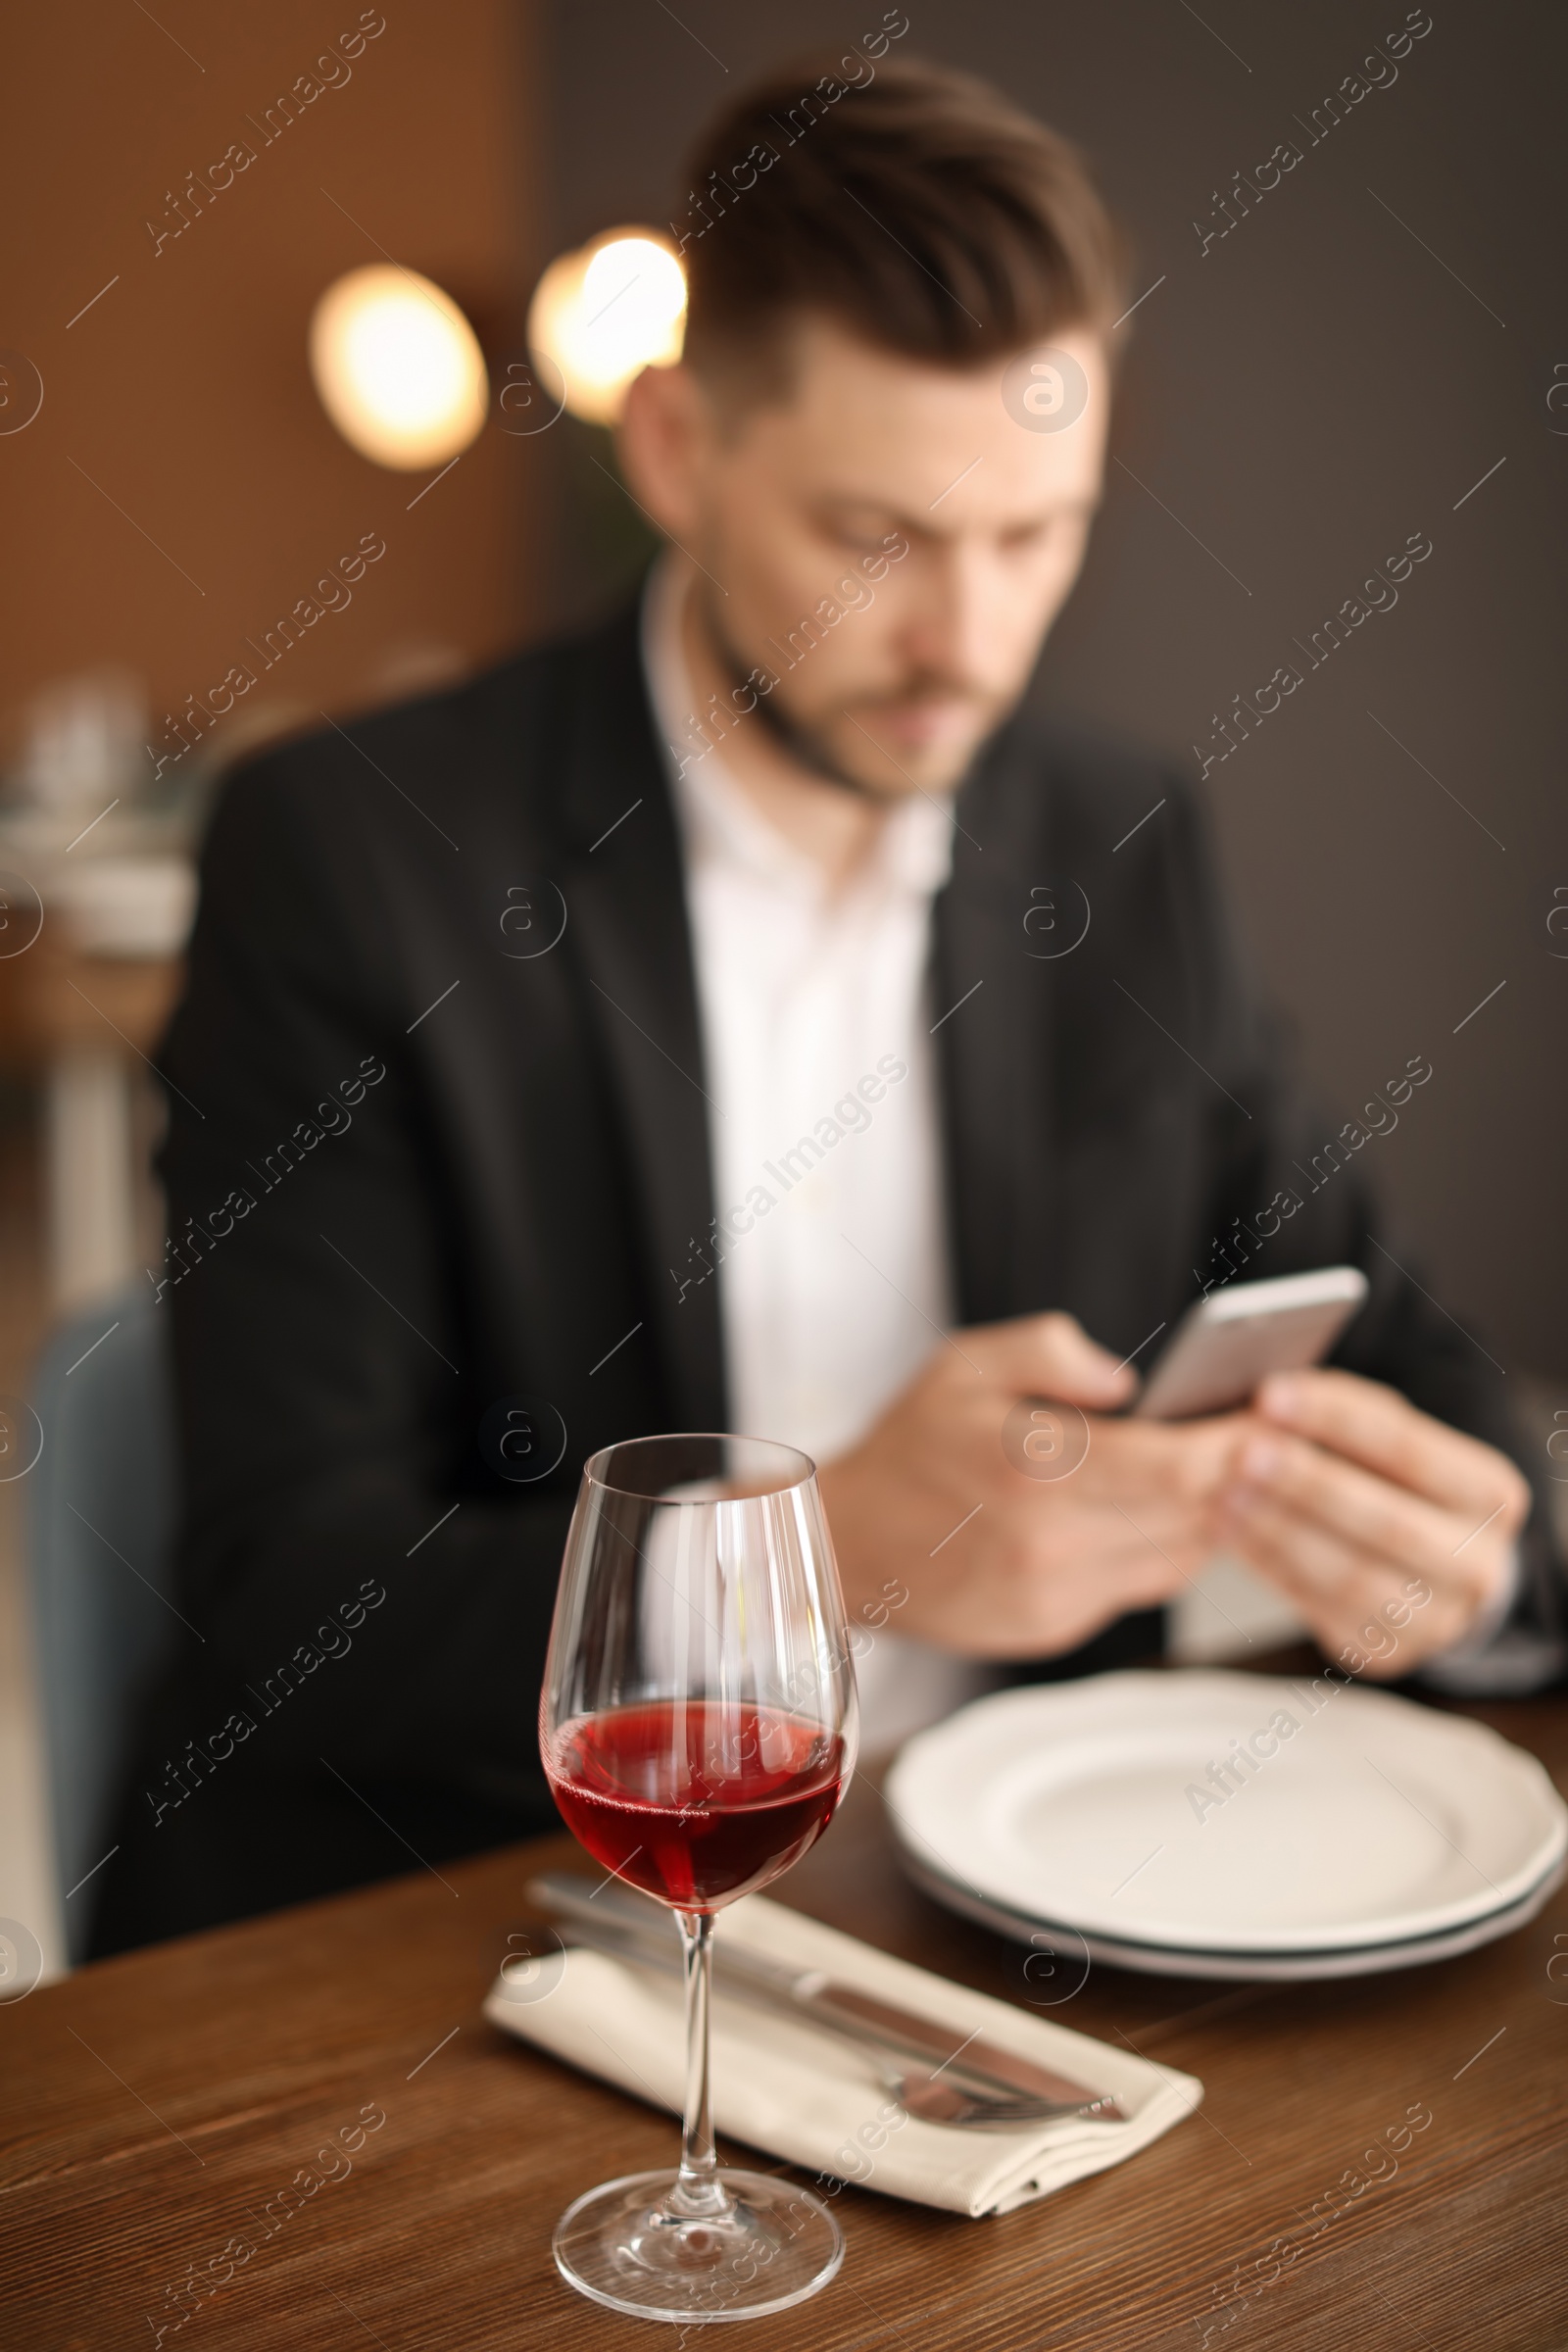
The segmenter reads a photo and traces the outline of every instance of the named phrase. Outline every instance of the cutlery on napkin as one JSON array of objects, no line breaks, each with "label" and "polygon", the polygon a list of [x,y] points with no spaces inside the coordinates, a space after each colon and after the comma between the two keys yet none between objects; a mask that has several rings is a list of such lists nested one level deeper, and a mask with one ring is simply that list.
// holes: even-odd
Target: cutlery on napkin
[{"label": "cutlery on napkin", "polygon": [[[753,1894],[718,1914],[714,1945],[858,1988],[866,1998],[917,2013],[948,2034],[955,2053],[970,2035],[1076,2084],[1094,2084],[1114,2099],[1125,2121],[1092,2119],[1075,2112],[1012,2129],[971,2132],[911,2117],[888,2095],[884,2056],[788,2014],[726,2000],[717,1968],[713,2011],[713,2103],[716,2128],[728,2136],[823,2175],[973,2217],[1011,2210],[1138,2153],[1199,2105],[1203,2085],[1196,2079],[921,1970],[762,1896]],[[682,2105],[685,2060],[681,1986],[676,1979],[579,1944],[499,1978],[483,2005],[488,2022],[676,2114]]]},{"label": "cutlery on napkin", "polygon": [[[956,2047],[949,2029],[920,2012],[873,1996],[818,1968],[802,1969],[746,1950],[727,1937],[714,1954],[714,1991],[802,2018],[861,2047],[869,2043],[885,2054],[884,2077],[911,2115],[985,2128],[1043,2120],[1064,2113],[1126,2121],[1114,2098],[1026,2060],[974,2033]],[[684,1971],[674,1914],[632,1889],[591,1884],[576,1874],[553,1873],[531,1880],[524,1891],[555,1921],[568,1924],[571,1940],[660,1969]],[[911,2071],[904,2074],[890,2064],[901,2059]]]}]

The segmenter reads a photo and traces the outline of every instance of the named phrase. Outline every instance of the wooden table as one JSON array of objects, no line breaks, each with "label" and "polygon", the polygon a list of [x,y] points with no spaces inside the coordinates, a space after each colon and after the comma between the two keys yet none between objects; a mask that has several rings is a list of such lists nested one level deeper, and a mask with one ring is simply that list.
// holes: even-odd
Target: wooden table
[{"label": "wooden table", "polygon": [[[491,2031],[477,2007],[524,1912],[519,1889],[529,1870],[571,1856],[563,1838],[98,1965],[0,2012],[0,2341],[19,2352],[101,2352],[150,2343],[177,2311],[165,2288],[208,2268],[237,2232],[260,2241],[262,2213],[303,2167],[332,2173],[166,2342],[187,2352],[536,2347],[657,2346],[680,2333],[617,2318],[567,2291],[551,2265],[550,2229],[569,2198],[606,2177],[674,2161],[673,2123]],[[1568,1892],[1533,1924],[1486,1950],[1435,1966],[1344,1984],[1226,1988],[1100,1969],[1054,2017],[1200,2075],[1208,2089],[1201,2113],[1132,2161],[1005,2219],[972,2223],[847,2188],[838,2201],[850,2247],[841,2277],[812,2303],[752,2326],[758,2339],[788,2347],[1161,2352],[1163,2347],[1374,2347],[1376,2352],[1559,2352],[1568,2335]],[[862,1778],[827,1838],[780,1889],[802,1908],[983,1989],[1027,2002],[1023,1950],[943,1913],[899,1878],[877,1790]],[[1413,2108],[1431,2113],[1385,2183],[1371,2186],[1309,2241],[1304,2215],[1353,2169]],[[1560,1696],[1471,1711],[1568,1773],[1568,1712]],[[356,2151],[330,2166],[317,2157],[330,2137]]]}]

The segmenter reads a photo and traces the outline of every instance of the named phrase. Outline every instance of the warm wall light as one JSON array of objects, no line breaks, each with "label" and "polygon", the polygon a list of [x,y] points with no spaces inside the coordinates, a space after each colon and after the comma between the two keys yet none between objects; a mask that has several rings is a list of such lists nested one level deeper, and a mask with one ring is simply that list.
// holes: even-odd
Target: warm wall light
[{"label": "warm wall light", "polygon": [[356,270],[331,284],[316,305],[309,332],[310,365],[318,391],[331,420],[353,447],[377,464],[397,469],[420,469],[452,459],[475,438],[484,420],[488,398],[486,370],[479,346],[463,313],[444,291],[426,278],[397,267],[378,265]]},{"label": "warm wall light", "polygon": [[611,423],[618,416],[627,387],[645,366],[670,364],[681,356],[687,295],[684,274],[671,244],[654,230],[619,227],[554,261],[541,278],[529,307],[527,338],[536,361],[553,362],[564,380],[566,407],[590,422]]}]

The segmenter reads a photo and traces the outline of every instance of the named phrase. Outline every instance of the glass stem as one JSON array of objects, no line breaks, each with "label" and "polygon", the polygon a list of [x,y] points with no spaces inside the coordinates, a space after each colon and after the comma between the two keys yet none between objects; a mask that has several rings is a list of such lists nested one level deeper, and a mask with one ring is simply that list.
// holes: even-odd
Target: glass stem
[{"label": "glass stem", "polygon": [[678,2179],[668,2197],[668,2210],[687,2218],[718,2217],[731,2211],[731,2201],[719,2179],[711,2126],[710,2080],[710,2007],[713,1918],[711,1913],[677,1911],[684,1960],[687,2059],[682,2150]]}]

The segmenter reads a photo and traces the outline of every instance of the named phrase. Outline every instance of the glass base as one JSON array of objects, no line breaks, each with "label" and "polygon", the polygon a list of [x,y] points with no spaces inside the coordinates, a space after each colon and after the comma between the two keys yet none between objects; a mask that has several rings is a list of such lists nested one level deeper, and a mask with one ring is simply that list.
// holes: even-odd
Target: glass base
[{"label": "glass base", "polygon": [[723,2168],[716,2176],[723,2206],[710,2215],[672,2212],[669,2201],[679,2178],[673,2169],[625,2177],[589,2191],[565,2210],[552,2240],[557,2267],[567,2283],[597,2302],[629,2316],[689,2324],[747,2320],[782,2310],[814,2294],[836,2275],[844,2256],[843,2236],[833,2213],[814,2193],[772,2176]]}]

